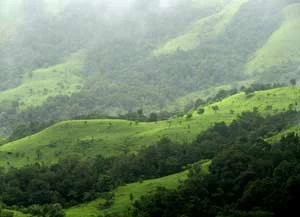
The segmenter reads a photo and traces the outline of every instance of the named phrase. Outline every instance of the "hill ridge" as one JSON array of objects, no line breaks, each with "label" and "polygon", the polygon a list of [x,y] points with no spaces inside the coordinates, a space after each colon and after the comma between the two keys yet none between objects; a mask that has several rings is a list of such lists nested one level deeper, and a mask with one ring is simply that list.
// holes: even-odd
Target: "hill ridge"
[{"label": "hill ridge", "polygon": [[38,133],[4,145],[0,147],[0,158],[2,166],[14,166],[18,167],[35,162],[54,163],[60,159],[74,153],[86,158],[101,154],[105,156],[117,155],[124,152],[136,152],[142,148],[156,143],[160,139],[166,136],[176,141],[183,143],[191,142],[199,133],[207,129],[215,123],[224,121],[227,124],[234,120],[241,112],[251,111],[255,108],[264,115],[272,114],[287,110],[292,104],[294,109],[300,110],[300,87],[284,87],[264,91],[260,91],[247,95],[244,93],[239,93],[204,107],[204,114],[197,114],[197,110],[192,112],[192,117],[175,117],[166,121],[150,122],[136,122],[124,120],[112,120],[108,119],[92,120],[77,120],[60,122]]}]

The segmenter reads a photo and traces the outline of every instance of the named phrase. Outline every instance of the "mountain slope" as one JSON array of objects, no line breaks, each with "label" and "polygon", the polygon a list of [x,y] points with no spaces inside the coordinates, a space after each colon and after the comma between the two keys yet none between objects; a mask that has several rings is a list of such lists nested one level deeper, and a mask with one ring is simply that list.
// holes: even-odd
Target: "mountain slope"
[{"label": "mountain slope", "polygon": [[[168,189],[173,189],[177,188],[179,184],[187,178],[188,170],[183,172],[164,177],[156,179],[148,180],[141,182],[129,184],[120,187],[113,191],[114,195],[113,204],[107,208],[101,208],[101,204],[104,204],[105,200],[102,198],[100,198],[91,202],[73,207],[66,210],[66,217],[81,217],[83,216],[88,217],[103,215],[116,215],[121,214],[127,211],[127,210],[133,202],[140,199],[141,197],[153,192],[159,187],[164,187]],[[201,174],[205,175],[209,173],[209,166],[212,162],[208,160],[206,162],[205,160],[201,162],[202,169]]]},{"label": "mountain slope", "polygon": [[83,216],[88,217],[97,216],[105,214],[118,214],[126,212],[127,208],[129,208],[132,202],[130,199],[130,195],[132,195],[133,200],[138,200],[142,196],[153,191],[158,187],[165,187],[169,189],[172,189],[177,187],[181,181],[185,180],[187,175],[187,171],[180,173],[176,174],[165,177],[152,180],[146,180],[142,182],[134,183],[119,187],[114,192],[114,200],[113,205],[106,208],[100,208],[102,203],[103,205],[106,201],[102,198],[95,200],[86,204],[82,204],[74,207],[72,207],[66,210],[66,217],[81,217]]},{"label": "mountain slope", "polygon": [[204,18],[202,18],[190,26],[187,32],[167,42],[160,48],[154,50],[154,55],[157,56],[162,55],[171,54],[179,50],[186,51],[191,50],[197,47],[202,40],[204,41],[208,39],[212,40],[214,38],[223,33],[227,25],[229,25],[232,20],[236,14],[239,10],[239,8],[248,0],[233,0],[220,11],[215,14],[209,16]]},{"label": "mountain slope", "polygon": [[263,91],[259,91],[254,94],[246,95],[243,93],[236,94],[221,101],[204,107],[205,113],[200,115],[194,110],[192,118],[180,117],[176,117],[166,121],[138,123],[124,120],[86,120],[68,121],[57,124],[36,134],[4,145],[0,147],[0,165],[6,167],[19,167],[36,162],[55,163],[60,159],[72,154],[76,154],[84,158],[100,155],[106,156],[117,155],[124,152],[135,152],[142,148],[153,144],[163,137],[167,136],[176,141],[183,143],[192,141],[201,132],[207,129],[215,123],[223,121],[229,123],[235,119],[240,113],[247,111],[251,111],[255,108],[263,114],[273,114],[282,111],[288,110],[291,103],[296,110],[300,110],[300,88],[294,87],[287,87]]},{"label": "mountain slope", "polygon": [[[211,0],[207,1],[187,0],[179,0],[177,4],[161,8],[157,1],[151,1],[141,7],[139,0],[133,1],[130,6],[120,9],[109,1],[103,5],[98,0],[92,1],[73,0],[55,1],[45,0],[35,5],[36,0],[26,1],[26,7],[17,7],[19,0],[7,1],[0,1],[6,7],[0,8],[0,17],[7,17],[7,11],[17,11],[1,21],[0,60],[0,135],[7,137],[20,125],[29,125],[34,112],[36,122],[45,122],[69,120],[82,115],[96,114],[114,116],[142,108],[147,114],[168,109],[178,102],[184,104],[193,102],[192,96],[198,93],[206,93],[210,95],[219,87],[254,82],[277,83],[287,83],[293,78],[299,78],[300,70],[297,60],[298,50],[297,46],[291,46],[291,41],[297,42],[298,26],[298,0],[287,1],[283,0]],[[265,66],[267,73],[251,73]],[[273,53],[281,53],[281,60],[272,58]],[[284,7],[286,16],[285,22],[282,18]],[[248,73],[244,73],[245,67],[251,69]],[[270,53],[270,57],[260,58]],[[73,57],[82,52],[85,54]],[[14,14],[19,15],[14,19]]]},{"label": "mountain slope", "polygon": [[272,67],[273,66],[283,65],[290,64],[294,62],[300,62],[300,47],[299,43],[300,27],[300,3],[290,5],[283,10],[284,20],[280,26],[270,37],[263,47],[258,50],[255,54],[253,59],[246,65],[246,72],[250,73],[257,72],[263,72]]},{"label": "mountain slope", "polygon": [[[278,134],[266,139],[266,141],[274,144],[275,143],[279,142],[282,137],[285,136],[286,136],[291,133],[295,133],[299,135],[300,133],[300,124],[299,125],[291,127],[291,128],[283,130],[282,132],[278,133]],[[300,122],[300,120],[298,121]]]},{"label": "mountain slope", "polygon": [[10,102],[11,103],[17,102],[18,106],[18,109],[27,109],[31,107],[35,107],[43,104],[49,97],[53,97],[59,95],[70,95],[75,92],[80,90],[83,81],[82,74],[82,70],[83,66],[84,56],[82,53],[83,52],[74,54],[67,59],[64,63],[53,66],[46,68],[36,70],[27,74],[25,78],[23,79],[22,84],[15,88],[0,92],[0,101],[6,103]]}]

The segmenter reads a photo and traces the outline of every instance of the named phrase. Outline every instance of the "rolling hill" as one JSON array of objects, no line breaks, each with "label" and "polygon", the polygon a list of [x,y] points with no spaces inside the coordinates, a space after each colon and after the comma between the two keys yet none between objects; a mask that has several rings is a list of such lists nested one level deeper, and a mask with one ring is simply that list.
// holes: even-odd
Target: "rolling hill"
[{"label": "rolling hill", "polygon": [[[181,197],[176,206],[163,198],[170,207],[178,210],[178,216],[197,216],[201,212],[213,216],[242,216],[246,215],[277,216],[298,210],[299,170],[300,160],[299,138],[291,136],[279,142],[282,137],[292,132],[300,135],[300,66],[300,0],[179,0],[173,1],[151,0],[0,0],[0,215],[23,217],[32,216],[23,213],[45,212],[59,211],[61,216],[73,217],[122,216],[139,198],[144,200],[140,211],[150,205],[164,212],[164,204],[156,203],[143,197],[161,187],[178,190],[173,194]],[[188,168],[200,159],[201,170],[193,170],[195,177],[188,176]],[[256,111],[265,118],[259,117],[256,112],[243,114],[250,111]],[[192,182],[182,182],[190,177]]]},{"label": "rolling hill", "polygon": [[300,124],[297,126],[292,126],[291,128],[283,130],[282,132],[278,133],[278,134],[266,139],[267,142],[274,143],[279,142],[282,137],[285,136],[286,136],[291,133],[295,133],[299,135],[300,133]]},{"label": "rolling hill", "polygon": [[[263,91],[259,91],[252,94],[239,93],[212,104],[205,106],[205,113],[200,115],[194,110],[191,118],[183,117],[174,117],[167,121],[151,122],[135,122],[124,120],[83,120],[67,121],[56,124],[38,133],[4,145],[0,147],[0,165],[4,167],[19,167],[36,162],[43,162],[49,164],[57,162],[60,159],[73,154],[77,154],[84,158],[96,156],[100,154],[106,156],[117,155],[124,152],[136,152],[143,147],[151,145],[166,136],[176,141],[183,143],[192,141],[201,132],[211,127],[214,123],[223,121],[229,123],[233,120],[241,113],[247,111],[252,111],[255,107],[262,114],[272,114],[287,110],[292,104],[294,109],[299,110],[300,103],[300,89],[297,87],[286,87]],[[219,110],[213,110],[216,106]]]},{"label": "rolling hill", "polygon": [[[141,8],[137,1],[124,11],[97,3],[97,1],[55,1],[45,0],[38,4],[33,1],[14,0],[10,1],[1,1],[0,18],[0,98],[0,135],[8,137],[18,125],[31,123],[31,113],[35,113],[36,120],[40,122],[59,121],[73,119],[77,116],[98,113],[113,116],[142,108],[148,114],[153,111],[169,110],[174,104],[187,104],[192,102],[197,94],[211,95],[220,87],[250,82],[287,83],[290,79],[299,77],[297,37],[299,20],[299,1],[248,0],[217,0],[201,1],[197,0],[181,1],[169,8],[160,8],[155,0]],[[67,108],[60,106],[68,100]],[[254,73],[263,69],[264,73]],[[106,19],[112,16],[116,19]]]},{"label": "rolling hill", "polygon": [[83,67],[84,55],[82,51],[73,55],[66,59],[66,61],[60,64],[46,68],[37,69],[29,73],[23,78],[22,83],[18,87],[14,88],[4,91],[0,92],[0,101],[3,103],[17,103],[20,110],[26,109],[42,105],[49,97],[54,97],[58,95],[71,95],[72,93],[80,91],[83,80],[81,71]]},{"label": "rolling hill", "polygon": [[126,212],[132,202],[130,199],[131,194],[134,200],[138,200],[142,196],[152,192],[158,187],[165,187],[171,189],[176,188],[179,184],[180,180],[183,181],[187,177],[187,172],[183,172],[165,177],[152,180],[146,180],[142,182],[134,183],[119,187],[114,192],[114,200],[113,204],[107,208],[101,208],[101,204],[105,204],[105,200],[102,198],[93,201],[86,204],[83,204],[67,209],[66,212],[67,217],[79,217],[84,216],[89,217],[102,215],[107,214],[120,214]]},{"label": "rolling hill", "polygon": [[258,49],[254,56],[246,66],[246,72],[250,73],[251,72],[262,73],[272,67],[279,65],[283,65],[290,64],[294,62],[298,62],[299,64],[300,58],[300,51],[300,46],[298,42],[300,33],[300,3],[296,3],[290,5],[285,8],[282,12],[284,19],[278,29],[274,32],[272,34],[268,40],[263,46],[262,48]]},{"label": "rolling hill", "polygon": [[[114,190],[114,195],[113,204],[106,208],[101,208],[101,204],[105,203],[104,199],[100,197],[100,198],[88,203],[72,207],[66,210],[66,217],[79,217],[84,216],[89,217],[103,215],[116,215],[120,214],[125,213],[130,206],[133,201],[140,199],[141,196],[144,196],[154,191],[159,187],[164,187],[168,189],[173,189],[177,188],[181,181],[184,181],[187,177],[188,170],[180,173],[156,179],[148,180],[141,182],[129,184],[120,187]],[[209,166],[212,161],[202,161],[201,163],[203,176],[209,173]]]},{"label": "rolling hill", "polygon": [[[190,26],[188,31],[175,38],[170,40],[163,45],[152,53],[156,56],[172,54],[180,50],[184,51],[188,51],[194,49],[203,41],[207,40],[211,40],[217,37],[218,35],[223,33],[227,25],[230,25],[230,23],[243,4],[247,2],[247,0],[234,0],[229,3],[221,6],[223,6],[222,10],[212,15],[202,18],[194,23]],[[204,3],[199,4],[203,7],[205,7]]]}]

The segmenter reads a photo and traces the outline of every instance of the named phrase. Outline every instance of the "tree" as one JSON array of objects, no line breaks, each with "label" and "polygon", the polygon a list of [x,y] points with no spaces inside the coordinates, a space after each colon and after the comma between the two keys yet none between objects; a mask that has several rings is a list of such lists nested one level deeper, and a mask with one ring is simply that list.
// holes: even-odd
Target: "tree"
[{"label": "tree", "polygon": [[199,115],[204,113],[205,111],[205,109],[203,108],[199,108],[197,111],[197,112]]},{"label": "tree", "polygon": [[187,119],[191,119],[193,115],[192,113],[188,113],[186,116]]},{"label": "tree", "polygon": [[219,110],[219,106],[218,105],[214,105],[213,107],[212,105],[212,109],[216,112]]},{"label": "tree", "polygon": [[144,116],[143,109],[139,109],[138,108],[137,113],[139,117],[143,117]]},{"label": "tree", "polygon": [[199,99],[196,100],[194,106],[195,108],[199,108],[198,107],[205,104],[205,101],[199,98]]},{"label": "tree", "polygon": [[156,122],[158,120],[158,116],[157,113],[153,112],[151,113],[150,113],[149,117],[149,121],[151,122],[155,122],[154,121]]},{"label": "tree", "polygon": [[31,206],[28,211],[35,217],[64,217],[66,216],[64,211],[61,205],[59,204],[49,204],[51,205],[46,205],[42,206],[36,205]]},{"label": "tree", "polygon": [[297,83],[296,78],[295,80],[294,78],[290,80],[290,84],[293,86],[296,86]]}]

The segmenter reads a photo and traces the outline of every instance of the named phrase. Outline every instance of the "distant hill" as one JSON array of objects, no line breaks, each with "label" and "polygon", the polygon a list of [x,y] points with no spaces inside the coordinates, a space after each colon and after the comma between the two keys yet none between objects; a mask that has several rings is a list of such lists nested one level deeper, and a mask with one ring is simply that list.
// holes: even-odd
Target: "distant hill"
[{"label": "distant hill", "polygon": [[10,143],[0,146],[0,166],[6,167],[19,167],[36,162],[43,162],[49,164],[55,163],[60,159],[74,154],[84,158],[100,155],[107,156],[118,155],[122,153],[134,152],[138,151],[146,146],[152,145],[162,138],[166,136],[178,142],[185,143],[193,141],[199,133],[211,127],[214,123],[219,122],[231,123],[237,116],[243,112],[257,110],[264,115],[273,114],[291,109],[300,111],[300,89],[295,87],[286,87],[256,92],[251,94],[239,93],[212,104],[205,105],[203,114],[198,114],[196,110],[192,111],[190,116],[175,117],[165,121],[153,122],[144,122],[136,123],[132,121],[104,119],[102,120],[83,120],[67,121],[56,124],[38,133]]},{"label": "distant hill", "polygon": [[298,38],[300,29],[300,3],[296,3],[288,6],[284,8],[281,12],[284,18],[277,30],[273,32],[269,39],[267,41],[262,47],[258,49],[254,56],[246,66],[246,71],[254,73],[263,73],[269,70],[273,67],[280,66],[290,65],[294,63],[299,63],[300,57]]},{"label": "distant hill", "polygon": [[141,108],[146,112],[174,109],[173,105],[179,102],[194,101],[189,97],[187,101],[182,98],[210,92],[214,93],[216,88],[230,85],[247,84],[254,82],[275,83],[287,83],[292,79],[300,79],[298,38],[299,32],[299,0],[211,0],[207,1],[193,0],[180,0],[170,7],[161,7],[158,1],[145,2],[135,1],[130,5],[116,6],[112,0],[107,3],[97,0],[90,1],[78,0],[68,1],[4,0],[0,4],[0,134],[9,136],[14,128],[21,124],[30,124],[33,113],[36,120],[46,122],[72,119],[77,116],[98,113],[114,116]]}]

